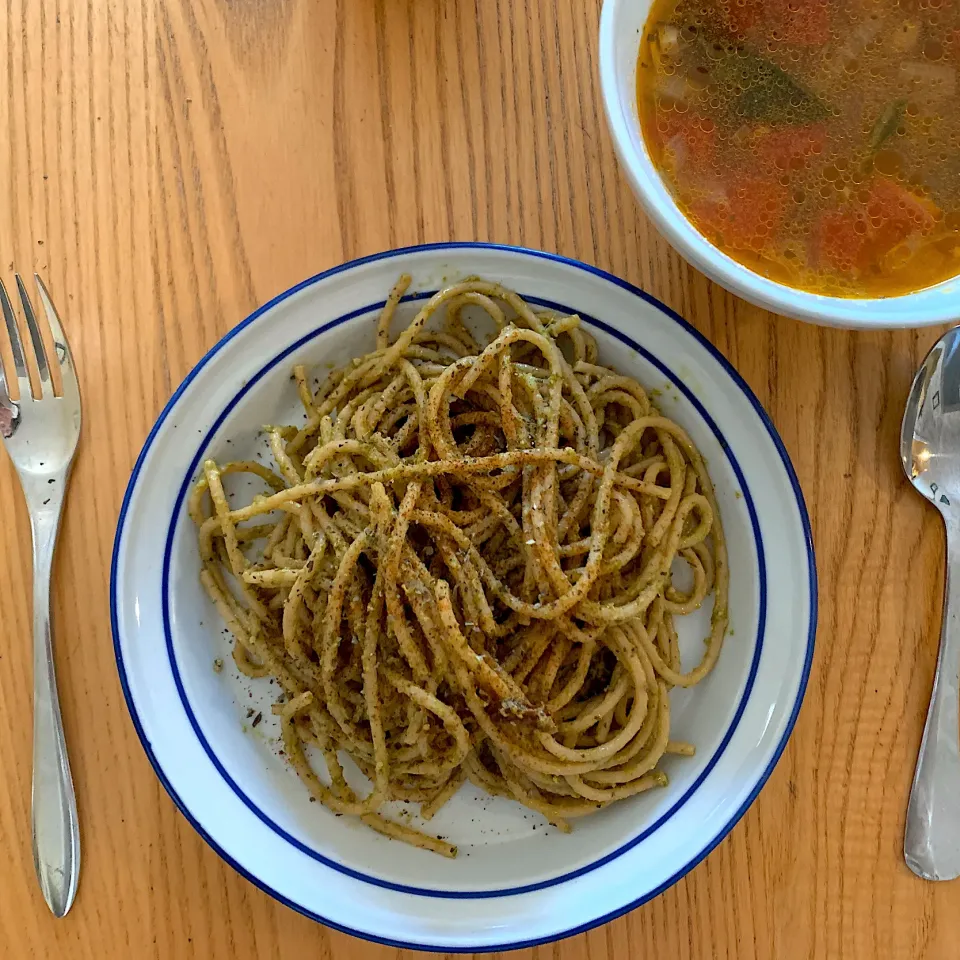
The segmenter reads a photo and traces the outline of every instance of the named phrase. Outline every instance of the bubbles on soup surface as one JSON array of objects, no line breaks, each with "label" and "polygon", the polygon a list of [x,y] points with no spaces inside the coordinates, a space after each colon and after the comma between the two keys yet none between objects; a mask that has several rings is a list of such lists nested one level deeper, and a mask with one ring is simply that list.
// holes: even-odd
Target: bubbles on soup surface
[{"label": "bubbles on soup surface", "polygon": [[960,7],[934,0],[660,0],[653,5],[640,52],[637,87],[642,126],[652,154],[679,203],[700,230],[724,250],[773,279],[824,292],[851,295],[887,295],[921,287],[960,273],[960,238],[957,213],[960,208],[960,112],[952,108],[960,92]]}]

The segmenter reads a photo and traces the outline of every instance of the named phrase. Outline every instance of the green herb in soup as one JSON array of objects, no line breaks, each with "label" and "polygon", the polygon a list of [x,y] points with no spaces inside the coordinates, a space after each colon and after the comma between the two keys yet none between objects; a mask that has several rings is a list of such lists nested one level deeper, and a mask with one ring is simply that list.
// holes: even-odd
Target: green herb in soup
[{"label": "green herb in soup", "polygon": [[655,0],[641,43],[637,74],[640,123],[651,155],[682,209],[700,231],[731,256],[769,278],[818,293],[855,297],[894,296],[929,286],[960,274],[960,4],[952,0]]}]

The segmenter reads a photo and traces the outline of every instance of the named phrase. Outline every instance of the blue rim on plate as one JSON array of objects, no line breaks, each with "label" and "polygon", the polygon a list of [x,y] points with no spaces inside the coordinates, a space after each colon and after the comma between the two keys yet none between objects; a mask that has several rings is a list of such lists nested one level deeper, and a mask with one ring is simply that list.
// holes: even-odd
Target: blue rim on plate
[{"label": "blue rim on plate", "polygon": [[[635,847],[666,823],[694,794],[722,756],[737,728],[750,696],[762,653],[766,630],[767,592],[765,551],[754,502],[743,471],[719,427],[694,394],[671,369],[628,336],[582,311],[577,312],[581,319],[624,343],[653,365],[681,391],[714,434],[732,467],[749,514],[757,555],[759,598],[755,648],[745,684],[733,718],[716,749],[697,778],[677,801],[653,823],[614,850],[579,868],[542,881],[514,887],[478,891],[446,890],[401,884],[364,873],[329,858],[294,837],[259,808],[227,771],[204,735],[185,690],[175,654],[170,612],[170,568],[176,531],[184,515],[184,502],[195,482],[200,463],[208,450],[212,439],[235,406],[264,376],[302,347],[319,336],[348,321],[380,312],[385,300],[350,311],[307,333],[271,359],[249,378],[225,406],[201,441],[184,477],[175,502],[165,541],[161,580],[162,620],[168,658],[180,701],[197,738],[214,767],[233,792],[255,816],[283,840],[308,857],[352,878],[401,893],[447,899],[491,899],[528,893],[564,883],[599,868]],[[527,302],[568,314],[575,312],[569,306],[527,294],[517,291]],[[427,299],[437,291],[427,290],[402,297],[403,303]]]},{"label": "blue rim on plate", "polygon": [[[600,277],[653,305],[703,345],[752,404],[773,441],[791,483],[804,533],[809,572],[810,614],[806,654],[797,695],[780,743],[752,792],[715,838],[693,859],[662,884],[635,901],[593,921],[553,935],[496,947],[498,951],[530,947],[580,933],[621,916],[663,892],[705,858],[736,824],[759,793],[780,758],[794,726],[806,688],[812,662],[817,618],[817,581],[809,517],[791,461],[772,422],[744,380],[715,347],[684,319],[646,292],[598,268],[547,252],[494,244],[467,242],[431,244],[397,249],[351,261],[311,277],[273,298],[232,329],[205,354],[173,394],[152,428],[132,472],[121,507],[113,550],[110,584],[111,619],[116,660],[122,689],[134,726],[154,771],[182,814],[212,848],[241,875],[285,905],[332,928],[390,946],[429,950],[432,946],[383,938],[346,927],[294,903],[248,872],[220,847],[194,818],[162,771],[141,723],[130,689],[121,652],[117,608],[117,575],[119,554],[128,507],[145,459],[163,423],[196,375],[234,336],[280,302],[319,281],[367,263],[424,251],[485,249],[524,255],[557,262]],[[521,887],[495,891],[442,891],[405,886],[363,874],[330,860],[296,840],[266,816],[238,787],[211,749],[188,702],[177,667],[169,623],[168,578],[171,547],[182,503],[202,452],[233,406],[262,376],[306,342],[348,320],[377,309],[376,303],[335,319],[301,338],[261,368],[228,403],[201,443],[178,494],[165,545],[162,595],[164,628],[167,650],[178,693],[195,733],[211,762],[233,791],[260,820],[303,853],[347,875],[392,890],[414,895],[468,899],[500,897],[535,891],[582,876],[626,852],[668,820],[697,789],[725,749],[741,717],[757,671],[766,623],[766,584],[764,551],[755,509],[743,474],[717,425],[686,385],[656,358],[619,331],[581,313],[586,321],[623,341],[662,371],[686,396],[722,445],[740,484],[751,519],[760,571],[760,595],[757,643],[744,690],[732,723],[705,769],[685,794],[656,822],[616,850],[579,869],[550,880]],[[447,947],[445,952],[473,952],[477,947]],[[530,297],[541,305],[563,309],[561,305]],[[419,299],[431,294],[423,292],[404,299]]]}]

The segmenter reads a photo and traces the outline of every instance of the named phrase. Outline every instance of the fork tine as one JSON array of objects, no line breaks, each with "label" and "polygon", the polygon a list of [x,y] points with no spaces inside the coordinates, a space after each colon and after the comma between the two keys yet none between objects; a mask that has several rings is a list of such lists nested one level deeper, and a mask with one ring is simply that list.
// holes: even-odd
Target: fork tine
[{"label": "fork tine", "polygon": [[50,372],[42,337],[29,295],[19,274],[16,273],[15,277],[27,325],[33,345],[37,363],[42,392],[45,386],[52,387]]},{"label": "fork tine", "polygon": [[0,407],[8,405],[10,402],[10,398],[6,382],[6,378],[2,362],[0,362]]},{"label": "fork tine", "polygon": [[31,398],[32,394],[18,326],[16,320],[12,304],[1,279],[0,281],[0,301],[13,357],[15,372],[18,380],[21,403]]},{"label": "fork tine", "polygon": [[43,308],[53,336],[55,357],[62,369],[75,376],[75,366],[69,344],[51,297],[40,275],[35,273],[34,275]]}]

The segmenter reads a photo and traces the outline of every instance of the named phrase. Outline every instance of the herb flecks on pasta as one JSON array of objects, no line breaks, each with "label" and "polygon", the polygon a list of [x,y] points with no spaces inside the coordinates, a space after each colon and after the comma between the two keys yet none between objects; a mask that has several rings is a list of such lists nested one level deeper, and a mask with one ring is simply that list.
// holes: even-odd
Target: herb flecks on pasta
[{"label": "herb flecks on pasta", "polygon": [[[667,782],[659,763],[666,753],[692,755],[693,745],[670,740],[670,687],[694,685],[709,673],[719,655],[727,621],[728,569],[719,512],[703,460],[684,430],[657,410],[640,384],[599,363],[596,344],[576,317],[544,313],[496,283],[476,279],[448,287],[431,297],[396,337],[391,322],[411,278],[403,276],[390,294],[379,319],[374,350],[331,373],[315,393],[302,366],[293,370],[306,424],[266,427],[274,460],[272,470],[255,461],[205,464],[188,506],[199,532],[203,584],[235,638],[233,658],[244,675],[276,678],[283,692],[278,703],[285,753],[314,798],[336,813],[353,815],[383,834],[453,857],[454,845],[382,814],[386,801],[415,801],[428,821],[467,778],[490,793],[518,800],[566,832],[571,820]],[[712,621],[699,664],[684,671],[674,619],[696,609],[713,593]],[[266,491],[242,506],[229,502],[223,478],[236,472],[260,478]],[[365,796],[348,786],[340,759],[346,754],[370,780]],[[484,313],[496,329],[484,346],[465,320],[469,311]]]}]

